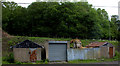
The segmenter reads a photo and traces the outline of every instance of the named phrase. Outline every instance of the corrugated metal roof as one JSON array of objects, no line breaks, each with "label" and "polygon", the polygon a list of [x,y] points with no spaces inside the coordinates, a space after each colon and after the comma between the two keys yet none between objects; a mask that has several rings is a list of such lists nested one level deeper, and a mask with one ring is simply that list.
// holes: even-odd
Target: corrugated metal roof
[{"label": "corrugated metal roof", "polygon": [[85,46],[88,47],[97,47],[102,46],[106,44],[106,46],[110,46],[109,47],[113,46],[113,45],[107,42],[93,42],[88,45]]},{"label": "corrugated metal roof", "polygon": [[14,48],[43,48],[43,47],[29,40],[26,40],[22,42],[13,47]]}]

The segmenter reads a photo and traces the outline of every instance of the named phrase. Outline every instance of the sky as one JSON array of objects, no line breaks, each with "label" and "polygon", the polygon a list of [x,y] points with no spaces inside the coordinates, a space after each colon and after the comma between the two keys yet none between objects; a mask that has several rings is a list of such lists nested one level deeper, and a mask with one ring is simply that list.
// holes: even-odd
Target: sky
[{"label": "sky", "polygon": [[[98,9],[97,8],[105,9],[107,12],[109,16],[110,19],[112,15],[118,15],[118,3],[120,0],[87,0],[89,4],[92,4],[94,8]],[[36,0],[5,0],[8,1],[13,1],[17,3],[29,3],[36,2]],[[26,7],[30,4],[18,4],[24,7]],[[78,0],[78,1],[79,1],[80,0]]]}]

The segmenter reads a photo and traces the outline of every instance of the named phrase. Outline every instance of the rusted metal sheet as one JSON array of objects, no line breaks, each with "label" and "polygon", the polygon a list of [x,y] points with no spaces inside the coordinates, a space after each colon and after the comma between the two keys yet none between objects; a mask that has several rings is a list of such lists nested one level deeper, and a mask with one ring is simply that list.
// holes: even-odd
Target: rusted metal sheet
[{"label": "rusted metal sheet", "polygon": [[87,59],[88,58],[87,55],[88,57],[87,52],[87,48],[85,48],[84,51],[84,59]]},{"label": "rusted metal sheet", "polygon": [[88,48],[87,51],[87,59],[93,59],[94,53],[94,48]]},{"label": "rusted metal sheet", "polygon": [[113,47],[113,56],[115,56],[115,47]]},{"label": "rusted metal sheet", "polygon": [[29,52],[30,56],[30,61],[33,62],[37,61],[37,57],[36,48],[30,48]]},{"label": "rusted metal sheet", "polygon": [[69,60],[80,59],[84,59],[84,50],[78,49],[68,49],[67,52],[67,60]]},{"label": "rusted metal sheet", "polygon": [[100,48],[100,53],[101,57],[108,58],[109,58],[109,47],[100,47],[101,49]]},{"label": "rusted metal sheet", "polygon": [[94,59],[100,58],[100,48],[94,48]]},{"label": "rusted metal sheet", "polygon": [[95,59],[100,57],[100,48],[85,48],[83,49],[67,49],[67,59],[68,61],[71,60],[84,59]]}]

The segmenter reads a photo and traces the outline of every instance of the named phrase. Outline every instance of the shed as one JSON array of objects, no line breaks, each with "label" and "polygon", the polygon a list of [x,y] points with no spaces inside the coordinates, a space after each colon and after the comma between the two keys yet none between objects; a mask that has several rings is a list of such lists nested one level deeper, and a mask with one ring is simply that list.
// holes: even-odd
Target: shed
[{"label": "shed", "polygon": [[13,50],[15,61],[24,62],[33,62],[41,60],[41,51],[43,47],[43,46],[38,45],[38,44],[33,42],[29,40],[26,40],[22,42],[17,44],[16,46],[13,46]]},{"label": "shed", "polygon": [[67,48],[69,48],[69,44],[68,41],[49,41],[48,44],[48,52],[46,53],[47,55],[47,59],[50,61],[67,61]]},{"label": "shed", "polygon": [[[90,48],[88,47],[97,48],[101,48],[101,56],[104,56],[109,58],[113,58],[113,57],[115,54],[115,48],[111,43],[105,42],[93,42],[88,45],[86,45],[86,47]],[[103,51],[106,50],[108,51]]]}]

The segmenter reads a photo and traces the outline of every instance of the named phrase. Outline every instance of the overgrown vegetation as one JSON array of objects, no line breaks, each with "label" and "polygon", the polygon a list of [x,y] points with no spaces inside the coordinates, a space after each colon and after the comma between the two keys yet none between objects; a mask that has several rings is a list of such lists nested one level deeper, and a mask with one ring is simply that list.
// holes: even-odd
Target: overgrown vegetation
[{"label": "overgrown vegetation", "polygon": [[116,61],[120,60],[120,52],[116,51],[115,52],[115,56],[112,58]]},{"label": "overgrown vegetation", "polygon": [[30,62],[24,63],[26,62],[20,62],[16,61],[13,63],[7,62],[9,61],[4,60],[2,64],[48,64],[49,62],[46,58],[45,60],[37,61],[34,63]]},{"label": "overgrown vegetation", "polygon": [[80,59],[76,60],[68,61],[68,64],[74,64],[87,63],[91,63],[104,62],[110,62],[115,60],[111,59],[103,59],[105,60],[101,59],[91,60],[81,60]]},{"label": "overgrown vegetation", "polygon": [[3,63],[14,63],[15,61],[14,62],[14,57],[13,53],[10,53],[4,57],[2,57]]},{"label": "overgrown vegetation", "polygon": [[12,35],[30,36],[49,37],[59,37],[59,38],[63,37],[67,38],[70,37],[72,38],[77,37],[81,39],[88,39],[95,38],[100,39],[98,38],[104,39],[108,39],[110,35],[111,37],[111,39],[116,39],[117,32],[117,28],[116,21],[117,20],[116,16],[113,16],[110,22],[108,18],[108,13],[103,9],[97,8],[99,9],[92,8],[92,5],[87,2],[66,2],[62,3],[54,2],[35,2],[31,4],[26,8],[17,5],[19,4],[12,2],[5,2],[3,3],[2,4],[2,21],[2,29]]},{"label": "overgrown vegetation", "polygon": [[[13,46],[25,40],[27,40],[27,39],[37,43],[40,44],[46,41],[54,40],[57,41],[69,41],[73,39],[71,38],[55,38],[41,37],[32,37],[18,36],[14,36],[16,37],[11,37],[13,38],[9,39],[8,44],[9,46]],[[98,39],[100,40],[96,39],[80,39],[82,43],[82,44],[84,47],[92,42],[108,42],[112,44],[117,48],[118,46],[118,41],[114,40],[102,40]],[[73,46],[71,43],[71,48]],[[4,40],[6,40],[5,38]]]}]

